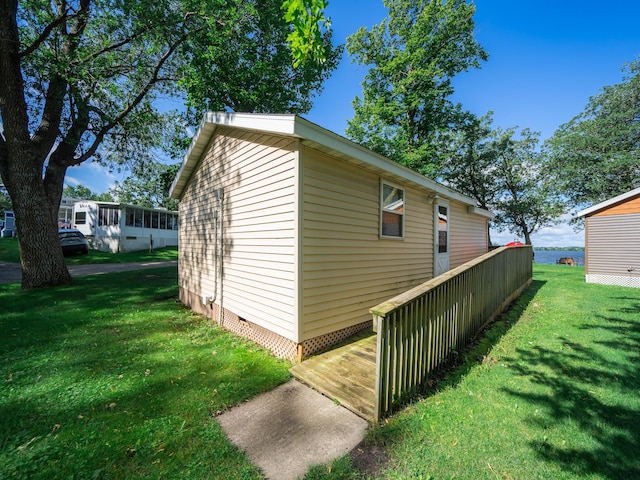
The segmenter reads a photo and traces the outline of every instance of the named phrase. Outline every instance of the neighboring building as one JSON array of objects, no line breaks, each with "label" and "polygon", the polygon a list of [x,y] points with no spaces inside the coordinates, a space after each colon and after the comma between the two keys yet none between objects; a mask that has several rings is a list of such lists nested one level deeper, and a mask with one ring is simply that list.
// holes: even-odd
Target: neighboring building
[{"label": "neighboring building", "polygon": [[640,188],[638,188],[578,212],[578,217],[585,217],[585,256],[586,278],[587,282],[640,288]]},{"label": "neighboring building", "polygon": [[80,201],[80,199],[73,198],[69,197],[62,197],[58,213],[58,229],[67,228],[71,228],[73,220],[73,209],[75,202]]},{"label": "neighboring building", "polygon": [[[73,214],[73,207],[75,202],[79,201],[79,199],[68,197],[62,197],[58,212],[58,228],[70,228],[72,224]],[[13,211],[5,211],[5,217],[9,216],[12,219],[8,222],[6,221],[2,222],[2,226],[0,230],[7,228],[7,234],[3,236],[13,236],[15,233],[15,224]]]},{"label": "neighboring building", "polygon": [[111,202],[104,202],[81,200],[74,203],[72,228],[78,229],[88,238],[91,248],[104,251],[117,252],[133,251],[172,246],[178,246],[178,212],[158,209],[140,207]]},{"label": "neighboring building", "polygon": [[0,233],[1,237],[13,237],[15,234],[15,221],[14,212],[11,210],[4,210],[4,219],[2,223],[2,229]]},{"label": "neighboring building", "polygon": [[477,207],[475,201],[348,140],[294,115],[275,115],[208,113],[194,138],[172,187],[171,196],[180,200],[179,286],[182,303],[216,320],[226,328],[266,346],[280,357],[302,358],[371,325],[369,308],[488,251],[487,224],[493,214]]}]

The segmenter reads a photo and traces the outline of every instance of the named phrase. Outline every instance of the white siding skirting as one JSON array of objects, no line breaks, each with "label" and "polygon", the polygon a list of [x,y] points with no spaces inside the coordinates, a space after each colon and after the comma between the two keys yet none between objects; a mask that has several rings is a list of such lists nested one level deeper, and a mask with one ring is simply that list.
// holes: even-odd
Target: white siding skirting
[{"label": "white siding skirting", "polygon": [[629,287],[636,288],[640,288],[640,276],[632,276],[628,275],[620,276],[612,275],[590,274],[586,274],[586,283],[595,283],[607,285],[613,285]]}]

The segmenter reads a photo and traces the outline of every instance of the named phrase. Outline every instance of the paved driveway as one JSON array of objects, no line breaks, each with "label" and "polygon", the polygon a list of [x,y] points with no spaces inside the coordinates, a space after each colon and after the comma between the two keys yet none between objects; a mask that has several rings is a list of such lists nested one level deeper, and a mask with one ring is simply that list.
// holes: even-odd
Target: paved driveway
[{"label": "paved driveway", "polygon": [[[88,275],[127,271],[166,267],[177,265],[177,260],[171,261],[147,262],[139,262],[112,264],[74,265],[69,265],[68,270],[73,277]],[[13,283],[21,282],[22,278],[22,272],[20,264],[0,261],[0,284]]]}]

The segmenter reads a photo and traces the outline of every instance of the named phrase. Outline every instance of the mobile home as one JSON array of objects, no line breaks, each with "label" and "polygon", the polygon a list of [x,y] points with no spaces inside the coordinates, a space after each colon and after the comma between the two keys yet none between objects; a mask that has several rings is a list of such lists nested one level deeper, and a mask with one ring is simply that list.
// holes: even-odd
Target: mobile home
[{"label": "mobile home", "polygon": [[371,325],[370,307],[488,251],[487,224],[493,214],[477,207],[476,201],[295,115],[266,115],[210,112],[206,114],[172,186],[171,196],[180,200],[179,290],[183,304],[218,321],[224,327],[270,348],[277,356],[301,359]]},{"label": "mobile home", "polygon": [[14,212],[11,210],[4,210],[4,219],[2,225],[2,229],[0,233],[2,237],[13,237],[15,233],[15,221]]},{"label": "mobile home", "polygon": [[102,202],[81,200],[75,203],[73,210],[73,227],[79,230],[88,238],[91,248],[102,251],[119,252],[135,251],[153,248],[159,248],[178,245],[178,212],[159,209],[141,207],[111,202]]},{"label": "mobile home", "polygon": [[71,228],[73,221],[73,210],[74,204],[80,200],[80,199],[68,197],[62,197],[60,205],[58,212],[58,228]]}]

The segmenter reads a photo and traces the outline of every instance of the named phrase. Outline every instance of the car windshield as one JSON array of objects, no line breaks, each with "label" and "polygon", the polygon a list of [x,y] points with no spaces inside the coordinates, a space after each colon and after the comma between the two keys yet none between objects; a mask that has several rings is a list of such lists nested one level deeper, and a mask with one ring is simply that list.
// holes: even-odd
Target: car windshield
[{"label": "car windshield", "polygon": [[75,232],[71,231],[73,232],[59,232],[59,239],[76,238],[82,238],[85,236],[80,232]]}]

